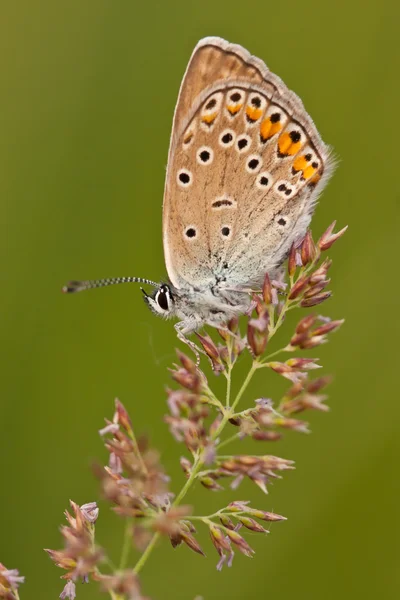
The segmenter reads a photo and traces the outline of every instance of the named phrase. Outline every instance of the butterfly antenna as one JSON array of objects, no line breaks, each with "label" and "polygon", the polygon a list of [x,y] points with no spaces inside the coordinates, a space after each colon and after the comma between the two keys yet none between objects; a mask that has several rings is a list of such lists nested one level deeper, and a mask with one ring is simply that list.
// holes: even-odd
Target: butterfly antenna
[{"label": "butterfly antenna", "polygon": [[100,279],[96,280],[76,281],[70,281],[67,285],[62,288],[62,293],[73,293],[91,289],[104,287],[114,285],[125,283],[142,283],[151,285],[154,287],[158,287],[159,284],[150,280],[142,278],[132,277],[118,277],[116,278]]}]

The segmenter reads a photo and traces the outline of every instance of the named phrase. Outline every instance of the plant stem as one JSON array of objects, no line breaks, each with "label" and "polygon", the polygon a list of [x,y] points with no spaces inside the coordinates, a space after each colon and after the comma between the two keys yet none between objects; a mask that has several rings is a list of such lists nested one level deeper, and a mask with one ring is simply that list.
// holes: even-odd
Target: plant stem
[{"label": "plant stem", "polygon": [[281,348],[277,350],[266,356],[265,359],[262,360],[262,363],[267,362],[272,358],[276,356],[282,352],[285,351],[285,348]]},{"label": "plant stem", "polygon": [[245,512],[247,511],[239,511],[231,512],[225,508],[224,508],[219,510],[212,514],[203,516],[191,516],[185,517],[187,520],[192,521],[197,520],[206,521],[210,521],[221,515],[226,515],[235,517],[236,516],[240,516],[248,513]]},{"label": "plant stem", "polygon": [[[231,412],[233,415],[234,410],[236,407],[247,388],[254,374],[259,367],[259,363],[255,361],[253,361],[252,365],[248,373],[246,378],[241,387],[235,399],[232,404],[231,408]],[[230,416],[226,418],[226,422],[231,415]],[[222,427],[222,422],[221,425]]]},{"label": "plant stem", "polygon": [[219,450],[223,447],[231,442],[236,440],[239,439],[239,433],[236,433],[224,440],[217,445],[217,449]]},{"label": "plant stem", "polygon": [[132,520],[128,518],[125,528],[123,545],[121,555],[119,569],[122,570],[126,567],[128,561],[130,550],[132,546],[131,532],[132,528]]},{"label": "plant stem", "polygon": [[173,503],[173,506],[178,506],[192,485],[199,471],[203,465],[202,459],[198,456],[195,461],[191,470],[190,475],[185,484],[178,495]]},{"label": "plant stem", "polygon": [[226,377],[227,381],[226,394],[226,401],[225,405],[226,409],[229,409],[230,404],[231,384],[231,365],[229,365],[228,370]]},{"label": "plant stem", "polygon": [[143,553],[137,562],[134,568],[134,574],[138,574],[146,562],[151,553],[155,546],[161,534],[157,531],[153,536]]}]

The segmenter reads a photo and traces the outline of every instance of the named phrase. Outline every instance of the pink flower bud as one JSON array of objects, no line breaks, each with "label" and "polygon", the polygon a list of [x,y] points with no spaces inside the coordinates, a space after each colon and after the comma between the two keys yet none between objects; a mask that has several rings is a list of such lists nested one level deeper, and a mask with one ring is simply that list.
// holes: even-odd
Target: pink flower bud
[{"label": "pink flower bud", "polygon": [[303,241],[301,248],[301,256],[303,267],[310,263],[314,262],[318,255],[317,249],[315,245],[310,231],[308,230]]},{"label": "pink flower bud", "polygon": [[341,320],[331,321],[313,330],[312,335],[313,336],[315,336],[324,335],[334,331],[340,327],[344,322],[344,319]]},{"label": "pink flower bud", "polygon": [[296,262],[296,248],[294,243],[293,243],[290,250],[288,261],[288,273],[291,278],[294,274],[296,270],[297,265]]},{"label": "pink flower bud", "polygon": [[298,279],[291,289],[289,293],[288,298],[290,300],[292,300],[296,298],[303,292],[304,292],[307,287],[309,283],[310,277],[303,276]]},{"label": "pink flower bud", "polygon": [[317,295],[310,298],[306,298],[301,301],[301,306],[306,308],[315,306],[323,302],[328,299],[332,294],[331,290],[326,292],[318,294]]},{"label": "pink flower bud", "polygon": [[262,293],[264,301],[266,305],[270,305],[272,302],[272,288],[270,279],[268,273],[266,273],[264,281]]},{"label": "pink flower bud", "polygon": [[335,220],[326,230],[318,241],[318,247],[324,251],[330,248],[339,238],[343,236],[348,227],[346,226],[335,234],[332,233],[334,228],[336,224]]}]

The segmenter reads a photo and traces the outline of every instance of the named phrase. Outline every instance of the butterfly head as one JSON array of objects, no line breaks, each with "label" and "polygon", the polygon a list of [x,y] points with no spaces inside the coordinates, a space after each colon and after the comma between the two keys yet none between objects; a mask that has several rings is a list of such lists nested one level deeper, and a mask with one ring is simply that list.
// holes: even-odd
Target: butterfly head
[{"label": "butterfly head", "polygon": [[172,291],[172,286],[164,283],[157,283],[148,279],[133,277],[120,277],[114,278],[85,281],[71,281],[61,290],[65,293],[72,293],[90,289],[109,286],[124,283],[141,283],[153,286],[154,290],[150,295],[142,288],[141,289],[144,295],[145,302],[148,305],[152,312],[165,318],[174,317],[176,310],[176,296],[175,291]]},{"label": "butterfly head", "polygon": [[159,284],[151,295],[148,294],[141,288],[144,295],[144,300],[152,312],[165,318],[168,318],[173,316],[175,312],[175,306],[174,297],[170,286],[166,284]]}]

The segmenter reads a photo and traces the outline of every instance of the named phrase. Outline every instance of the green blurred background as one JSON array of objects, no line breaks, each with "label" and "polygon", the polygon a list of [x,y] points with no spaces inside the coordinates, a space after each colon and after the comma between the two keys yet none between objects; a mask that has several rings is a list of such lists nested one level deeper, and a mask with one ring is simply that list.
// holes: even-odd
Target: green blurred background
[{"label": "green blurred background", "polygon": [[[215,571],[217,556],[203,532],[200,537],[209,557],[205,560],[184,548],[173,551],[166,541],[159,546],[142,573],[144,591],[155,600],[206,598],[296,598],[301,599],[398,598],[399,583],[398,471],[400,416],[395,356],[398,350],[398,192],[399,6],[395,0],[269,3],[265,1],[139,2],[133,0],[3,1],[0,25],[1,94],[0,99],[1,312],[2,316],[0,558],[9,568],[18,567],[28,580],[21,590],[21,599],[56,599],[62,588],[59,571],[41,549],[60,547],[59,528],[69,497],[81,504],[98,498],[98,486],[89,469],[92,458],[105,458],[97,432],[113,409],[113,398],[118,395],[133,413],[136,430],[147,432],[159,449],[176,491],[184,481],[177,461],[184,449],[173,443],[161,416],[165,413],[165,388],[176,342],[172,325],[157,319],[144,307],[139,288],[129,285],[66,298],[59,290],[68,279],[123,275],[157,278],[165,276],[161,235],[161,207],[171,121],[180,81],[195,43],[204,35],[218,35],[243,45],[262,58],[303,99],[326,141],[332,144],[341,162],[316,212],[312,230],[318,236],[334,218],[350,230],[331,252],[334,297],[323,308],[333,318],[346,317],[346,324],[317,355],[336,379],[330,390],[331,413],[311,415],[312,436],[290,435],[269,451],[296,460],[297,468],[275,484],[267,497],[246,483],[235,496],[287,516],[289,520],[272,528],[270,538],[250,537],[257,553],[253,561],[238,555],[231,570]],[[116,556],[121,540],[121,523],[102,502],[98,538]],[[199,488],[187,498],[204,513],[231,500],[232,492],[216,495]],[[281,389],[278,375],[256,379],[249,397],[277,396]],[[78,586],[78,598],[93,599],[100,595],[95,586]],[[237,371],[244,373],[245,360]]]}]

